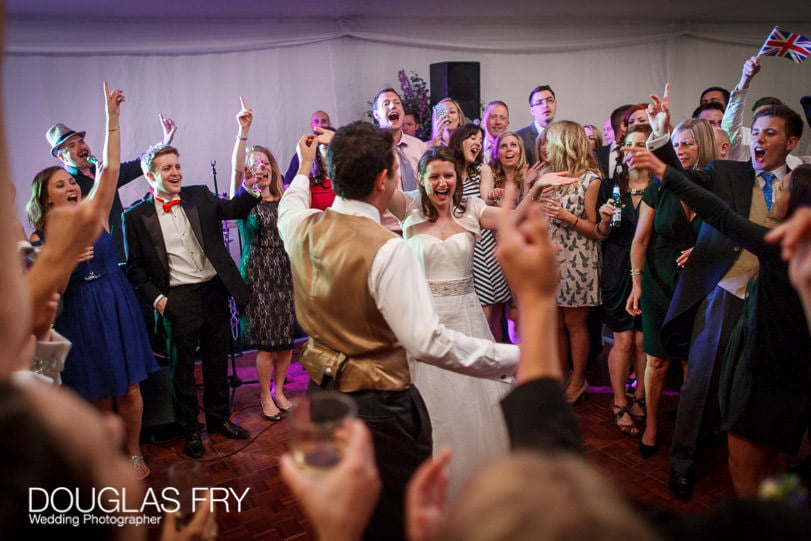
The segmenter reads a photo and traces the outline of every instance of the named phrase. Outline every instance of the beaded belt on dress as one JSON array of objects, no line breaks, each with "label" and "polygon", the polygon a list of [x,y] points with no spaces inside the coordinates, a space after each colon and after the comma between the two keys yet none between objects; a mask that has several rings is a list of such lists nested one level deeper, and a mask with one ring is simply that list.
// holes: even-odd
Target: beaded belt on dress
[{"label": "beaded belt on dress", "polygon": [[429,288],[434,296],[457,296],[472,293],[474,292],[474,284],[472,276],[458,280],[440,281],[428,281]]}]

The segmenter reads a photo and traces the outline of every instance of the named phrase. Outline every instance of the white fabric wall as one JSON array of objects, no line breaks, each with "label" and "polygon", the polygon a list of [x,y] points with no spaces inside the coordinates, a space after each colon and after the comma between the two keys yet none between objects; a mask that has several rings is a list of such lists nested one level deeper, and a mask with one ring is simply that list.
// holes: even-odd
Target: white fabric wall
[{"label": "white fabric wall", "polygon": [[[286,168],[298,137],[307,131],[311,111],[324,108],[337,126],[365,117],[367,103],[380,87],[398,87],[397,70],[415,71],[428,80],[429,63],[444,61],[480,61],[482,102],[500,98],[510,105],[512,130],[530,123],[526,93],[537,84],[552,84],[559,99],[557,118],[601,125],[613,106],[647,100],[648,93],[661,93],[666,80],[672,82],[674,120],[686,117],[698,103],[698,93],[708,85],[735,86],[744,60],[758,51],[758,36],[766,36],[771,25],[743,39],[717,41],[710,32],[666,32],[635,37],[635,43],[600,37],[586,48],[571,50],[539,45],[526,53],[515,53],[516,43],[527,43],[524,33],[512,41],[508,28],[502,29],[507,38],[477,46],[475,38],[454,44],[438,44],[423,35],[420,47],[378,42],[381,36],[356,32],[362,39],[343,34],[302,37],[281,36],[269,49],[241,50],[230,36],[226,53],[188,54],[112,54],[113,48],[94,55],[81,48],[67,57],[46,48],[35,49],[36,35],[11,26],[4,70],[5,113],[11,150],[13,182],[18,186],[17,210],[22,223],[27,223],[22,210],[35,172],[53,163],[44,134],[53,123],[62,122],[77,130],[88,130],[87,141],[96,153],[101,153],[104,121],[101,81],[106,78],[113,87],[125,89],[127,97],[121,120],[124,157],[134,157],[160,138],[159,111],[175,119],[181,127],[174,144],[180,149],[186,184],[207,184],[212,187],[209,162],[216,159],[220,191],[227,189],[230,155],[236,131],[235,115],[240,94],[254,110],[255,122],[249,142],[268,145],[276,154],[282,168]],[[751,96],[776,95],[799,112],[799,97],[811,93],[811,61],[799,66],[783,58],[764,58],[762,71],[752,86]],[[125,205],[149,190],[145,180],[140,179],[120,191]],[[136,51],[139,41],[131,35],[121,43]],[[253,39],[244,49],[268,45]],[[182,42],[165,51],[184,50]]]}]

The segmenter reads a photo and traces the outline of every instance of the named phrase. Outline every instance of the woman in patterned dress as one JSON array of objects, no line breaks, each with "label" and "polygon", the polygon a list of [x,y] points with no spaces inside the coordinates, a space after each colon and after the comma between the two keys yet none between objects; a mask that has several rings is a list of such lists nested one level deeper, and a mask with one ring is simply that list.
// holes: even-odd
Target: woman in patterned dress
[{"label": "woman in patterned dress", "polygon": [[[473,260],[473,273],[475,290],[487,318],[491,331],[494,335],[501,336],[501,310],[495,309],[510,300],[510,291],[500,267],[494,256],[496,242],[494,231],[484,228],[481,232],[481,239],[474,245]],[[482,142],[484,133],[482,127],[469,123],[456,130],[451,137],[449,147],[454,151],[457,161],[462,165],[463,187],[463,197],[471,196],[485,198],[493,188],[493,175],[489,165],[483,163]],[[494,311],[498,313],[498,317],[493,318]]]},{"label": "woman in patterned dress", "polygon": [[[267,148],[254,145],[246,149],[247,134],[252,122],[252,112],[242,99],[242,108],[237,115],[239,130],[232,157],[231,196],[239,189],[245,175],[258,177],[257,187],[261,189],[261,201],[239,225],[243,243],[240,270],[250,289],[250,297],[243,316],[245,342],[248,347],[258,349],[256,360],[257,378],[260,383],[260,404],[263,414],[267,419],[275,421],[292,406],[284,394],[283,387],[292,356],[294,316],[292,281],[290,264],[277,230],[278,205],[283,189],[281,175],[275,158]],[[271,393],[271,373],[275,382],[275,398]]]},{"label": "woman in patterned dress", "polygon": [[597,215],[597,200],[600,184],[599,169],[582,126],[574,122],[563,121],[550,124],[538,142],[539,161],[548,162],[551,171],[566,171],[570,177],[579,177],[580,183],[556,188],[548,188],[543,191],[544,208],[551,221],[551,234],[561,248],[559,255],[559,283],[556,298],[560,310],[559,331],[561,362],[565,372],[568,368],[568,360],[571,355],[573,369],[566,391],[566,398],[573,403],[583,397],[588,387],[585,374],[590,344],[587,322],[590,307],[600,305],[599,275],[600,271],[600,237],[595,229],[599,219]]}]

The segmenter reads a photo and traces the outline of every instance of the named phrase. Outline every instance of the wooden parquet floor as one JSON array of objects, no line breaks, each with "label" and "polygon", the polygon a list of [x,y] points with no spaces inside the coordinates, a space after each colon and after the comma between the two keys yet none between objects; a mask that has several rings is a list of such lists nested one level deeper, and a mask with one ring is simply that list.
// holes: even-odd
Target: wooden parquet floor
[{"label": "wooden parquet floor", "polygon": [[[230,440],[221,435],[203,436],[206,453],[202,459],[203,471],[199,486],[230,487],[240,493],[250,487],[240,512],[217,512],[221,540],[306,540],[315,539],[308,520],[278,476],[278,458],[287,448],[287,423],[285,419],[274,423],[263,418],[258,404],[259,384],[247,384],[235,389],[232,420],[250,430],[253,437],[249,440]],[[623,435],[613,426],[609,414],[611,398],[605,366],[605,351],[587,373],[591,385],[587,398],[575,407],[586,446],[589,459],[627,493],[642,500],[683,513],[694,514],[704,513],[717,502],[732,496],[732,489],[726,466],[726,448],[722,446],[708,449],[698,471],[694,497],[686,502],[676,500],[668,490],[668,446],[674,422],[662,421],[664,443],[656,456],[646,460],[638,455],[638,439]],[[186,458],[183,454],[183,437],[176,437],[168,440],[144,444],[143,452],[152,472],[146,483],[157,491],[167,486],[167,471],[170,465]],[[288,375],[287,396],[293,398],[304,393],[308,379],[300,365],[294,362]],[[249,352],[237,358],[237,372],[244,381],[255,379],[254,354]],[[663,411],[675,408],[678,398],[672,390],[665,395]],[[150,537],[156,540],[159,529],[151,528]]]}]

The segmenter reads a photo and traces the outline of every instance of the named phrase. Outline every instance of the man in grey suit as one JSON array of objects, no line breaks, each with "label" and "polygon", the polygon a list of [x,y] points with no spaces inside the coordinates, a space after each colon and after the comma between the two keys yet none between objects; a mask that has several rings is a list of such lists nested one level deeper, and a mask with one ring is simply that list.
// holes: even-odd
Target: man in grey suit
[{"label": "man in grey suit", "polygon": [[557,107],[557,103],[554,91],[549,85],[541,85],[536,87],[530,92],[529,99],[529,109],[534,118],[533,123],[517,131],[523,142],[528,165],[533,165],[538,159],[535,146],[536,139],[546,128],[550,124],[554,121]]}]

